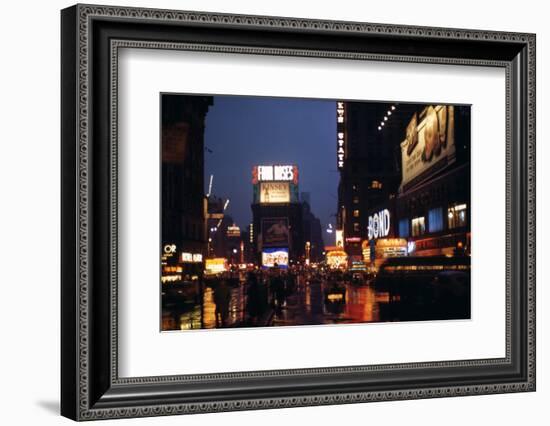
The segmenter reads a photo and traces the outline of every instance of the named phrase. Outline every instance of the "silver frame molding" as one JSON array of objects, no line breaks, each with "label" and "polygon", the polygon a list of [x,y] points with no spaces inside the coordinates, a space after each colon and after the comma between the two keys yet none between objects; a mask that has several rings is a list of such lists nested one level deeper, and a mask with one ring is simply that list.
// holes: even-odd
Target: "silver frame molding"
[{"label": "silver frame molding", "polygon": [[[62,371],[61,414],[76,420],[133,417],[439,397],[527,391],[535,391],[535,35],[531,34],[255,16],[87,5],[77,5],[62,11],[62,290]],[[120,48],[179,50],[378,61],[410,62],[505,68],[506,76],[506,352],[505,358],[419,363],[353,366],[194,375],[118,378],[117,271],[118,190],[117,177],[118,52]]]}]

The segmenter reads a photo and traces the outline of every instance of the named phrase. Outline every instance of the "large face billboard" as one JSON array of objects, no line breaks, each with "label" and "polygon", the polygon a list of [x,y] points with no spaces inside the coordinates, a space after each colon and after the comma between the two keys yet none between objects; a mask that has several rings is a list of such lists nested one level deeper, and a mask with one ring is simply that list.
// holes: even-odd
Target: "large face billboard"
[{"label": "large face billboard", "polygon": [[266,218],[262,220],[262,241],[264,247],[283,246],[288,246],[289,242],[288,218]]},{"label": "large face billboard", "polygon": [[454,159],[455,150],[454,137],[454,106],[438,105],[434,106],[430,105],[425,108],[420,115],[414,114],[406,129],[406,139],[401,143],[402,155],[402,187],[416,179],[421,180],[431,174],[429,170],[436,165],[444,167]]}]

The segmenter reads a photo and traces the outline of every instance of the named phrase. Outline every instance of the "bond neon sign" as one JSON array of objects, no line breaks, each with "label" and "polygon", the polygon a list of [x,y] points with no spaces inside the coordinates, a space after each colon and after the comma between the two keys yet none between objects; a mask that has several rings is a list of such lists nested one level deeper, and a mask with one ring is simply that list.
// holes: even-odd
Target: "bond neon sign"
[{"label": "bond neon sign", "polygon": [[390,214],[388,209],[384,209],[368,217],[368,236],[369,240],[374,239],[385,237],[389,235],[390,229]]}]

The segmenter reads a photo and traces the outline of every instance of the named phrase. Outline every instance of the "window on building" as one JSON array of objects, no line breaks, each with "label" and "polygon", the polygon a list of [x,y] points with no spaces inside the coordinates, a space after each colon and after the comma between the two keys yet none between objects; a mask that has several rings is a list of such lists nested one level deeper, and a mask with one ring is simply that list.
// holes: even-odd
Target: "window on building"
[{"label": "window on building", "polygon": [[399,220],[398,229],[400,238],[405,238],[409,237],[410,231],[410,223],[408,218],[407,218]]},{"label": "window on building", "polygon": [[414,237],[422,235],[425,233],[425,219],[422,215],[422,217],[417,217],[412,219],[412,236]]},{"label": "window on building", "polygon": [[429,232],[437,232],[443,230],[444,225],[443,222],[443,209],[444,208],[440,207],[429,210],[428,215],[428,228]]},{"label": "window on building", "polygon": [[382,187],[382,183],[376,180],[373,180],[371,183],[371,188],[374,189],[381,189]]},{"label": "window on building", "polygon": [[461,204],[457,205],[448,208],[448,225],[449,229],[466,226],[466,218],[467,204]]},{"label": "window on building", "polygon": [[353,210],[353,216],[357,218],[358,217],[360,216],[360,211],[358,210]]},{"label": "window on building", "polygon": [[354,204],[358,204],[359,202],[359,198],[358,196],[354,196],[353,198],[353,202]]},{"label": "window on building", "polygon": [[353,184],[352,187],[354,191],[358,191],[359,189],[359,185],[357,184]]},{"label": "window on building", "polygon": [[355,233],[361,232],[360,231],[360,224],[356,222],[354,222],[353,225],[353,229]]}]

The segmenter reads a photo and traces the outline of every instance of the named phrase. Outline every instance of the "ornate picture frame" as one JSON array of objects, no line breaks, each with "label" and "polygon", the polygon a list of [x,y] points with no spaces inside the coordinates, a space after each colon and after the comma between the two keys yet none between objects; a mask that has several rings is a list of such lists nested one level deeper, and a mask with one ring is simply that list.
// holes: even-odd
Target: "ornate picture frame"
[{"label": "ornate picture frame", "polygon": [[[61,11],[62,87],[61,155],[62,159],[62,271],[61,294],[62,347],[61,368],[61,414],[75,420],[133,417],[424,398],[535,391],[535,34],[517,33],[253,16],[87,5],[77,5]],[[185,50],[232,53],[435,64],[489,66],[506,70],[506,354],[503,358],[332,367],[145,377],[118,377],[117,269],[118,249],[117,120],[118,50],[127,47],[142,49]]]}]

